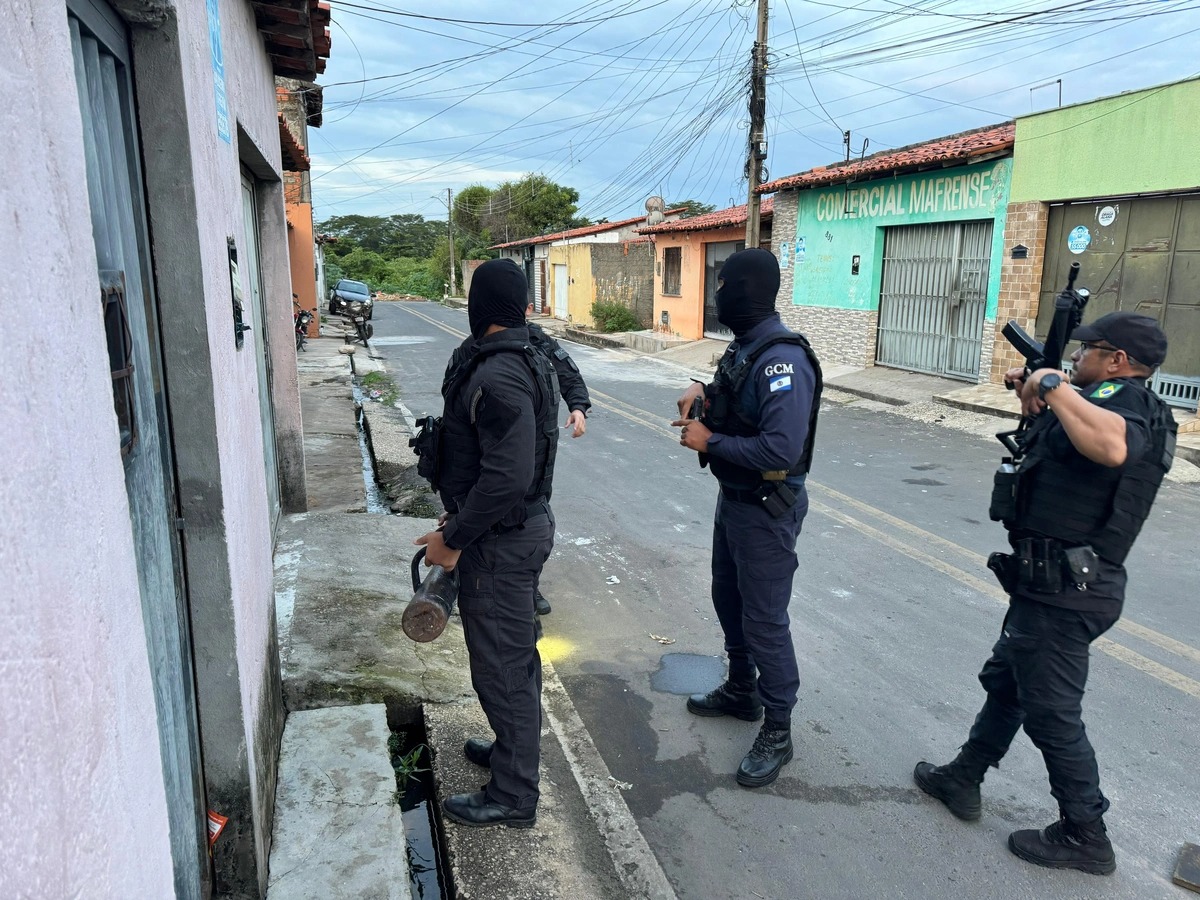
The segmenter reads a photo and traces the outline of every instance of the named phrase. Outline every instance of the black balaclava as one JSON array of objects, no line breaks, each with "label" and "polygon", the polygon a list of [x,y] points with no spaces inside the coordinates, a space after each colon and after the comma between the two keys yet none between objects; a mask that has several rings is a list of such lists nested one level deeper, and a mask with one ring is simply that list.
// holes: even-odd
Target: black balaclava
[{"label": "black balaclava", "polygon": [[485,262],[476,269],[472,277],[468,300],[468,316],[472,335],[477,339],[483,336],[489,325],[499,325],[506,328],[525,326],[525,313],[528,302],[526,276],[512,259],[496,259]]},{"label": "black balaclava", "polygon": [[776,312],[775,303],[780,284],[780,270],[775,256],[767,250],[754,248],[736,252],[726,260],[718,275],[722,283],[715,295],[718,322],[732,330],[737,337],[741,337],[756,325],[772,316]]}]

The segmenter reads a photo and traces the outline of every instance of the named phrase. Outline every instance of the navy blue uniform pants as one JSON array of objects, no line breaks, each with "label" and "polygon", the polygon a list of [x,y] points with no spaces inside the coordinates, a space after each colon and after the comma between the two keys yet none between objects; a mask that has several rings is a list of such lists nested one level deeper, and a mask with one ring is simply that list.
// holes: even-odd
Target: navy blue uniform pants
[{"label": "navy blue uniform pants", "polygon": [[490,800],[519,809],[536,808],[538,798],[541,719],[541,659],[536,647],[534,594],[538,578],[553,545],[554,520],[548,506],[520,527],[500,534],[489,534],[465,549],[459,561],[460,584],[459,608],[469,655],[472,684],[496,738],[490,760],[491,779],[485,789]]},{"label": "navy blue uniform pants", "polygon": [[779,518],[772,517],[761,505],[718,498],[714,527],[712,562],[712,599],[723,632],[729,661],[729,682],[735,686],[754,688],[756,676],[758,691],[765,708],[767,722],[776,727],[788,727],[799,687],[799,674],[790,629],[789,607],[794,573],[798,566],[795,546],[808,506],[807,493],[800,489],[796,506]]},{"label": "navy blue uniform pants", "polygon": [[1110,806],[1100,789],[1097,762],[1082,720],[1082,706],[1089,666],[1089,645],[1117,622],[1119,612],[1078,612],[1014,595],[1002,628],[1002,633],[978,678],[988,694],[963,750],[979,762],[995,766],[1006,753],[1018,729],[1022,726],[1045,760],[1052,794],[1069,820],[1082,823],[1094,821]]}]

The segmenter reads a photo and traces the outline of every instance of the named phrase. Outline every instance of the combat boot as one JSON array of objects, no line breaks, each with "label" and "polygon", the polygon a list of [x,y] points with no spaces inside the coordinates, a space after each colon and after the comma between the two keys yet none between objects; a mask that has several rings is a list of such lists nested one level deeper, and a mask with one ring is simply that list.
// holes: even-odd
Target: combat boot
[{"label": "combat boot", "polygon": [[764,709],[753,687],[736,685],[727,681],[708,693],[691,695],[686,704],[688,711],[696,715],[710,717],[729,715],[747,721],[756,721],[764,716]]},{"label": "combat boot", "polygon": [[981,816],[981,801],[980,788],[986,769],[986,764],[980,764],[969,758],[963,751],[951,762],[942,766],[936,766],[924,761],[919,762],[914,769],[913,777],[917,785],[926,793],[941,801],[956,817],[968,821],[977,821]]},{"label": "combat boot", "polygon": [[1109,875],[1116,871],[1116,857],[1102,818],[1088,823],[1075,823],[1060,814],[1060,820],[1040,830],[1021,830],[1010,834],[1008,844],[1012,853],[1029,862],[1042,866],[1061,869],[1076,869],[1090,874]]},{"label": "combat boot", "polygon": [[789,727],[775,727],[769,722],[765,722],[754,742],[751,749],[741,762],[736,775],[737,783],[747,787],[761,787],[769,784],[776,779],[782,767],[793,759],[794,752]]}]

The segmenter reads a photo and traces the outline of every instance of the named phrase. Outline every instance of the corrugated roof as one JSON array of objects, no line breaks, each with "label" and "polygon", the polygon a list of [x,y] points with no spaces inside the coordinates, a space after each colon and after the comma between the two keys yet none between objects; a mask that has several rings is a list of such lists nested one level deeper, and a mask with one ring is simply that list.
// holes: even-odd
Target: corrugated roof
[{"label": "corrugated roof", "polygon": [[[591,225],[551,234],[541,235],[491,246],[489,249],[505,249],[552,242],[560,240],[576,238],[618,229],[644,220],[648,217],[644,215],[614,222],[608,222]],[[677,214],[683,211],[685,207],[665,211],[665,215]]]},{"label": "corrugated roof", "polygon": [[762,194],[786,189],[807,188],[851,180],[863,180],[884,175],[897,174],[941,164],[966,162],[973,158],[1002,152],[1012,148],[1015,136],[1015,126],[1012,121],[893,150],[882,151],[860,160],[853,160],[815,168],[808,171],[774,180],[762,185],[759,190]]},{"label": "corrugated roof", "polygon": [[[737,206],[671,222],[666,222],[638,230],[642,234],[654,234],[658,233],[700,231],[744,224],[747,219],[747,204]],[[765,197],[761,203],[760,218],[764,219],[771,218],[773,211],[773,197]]]}]

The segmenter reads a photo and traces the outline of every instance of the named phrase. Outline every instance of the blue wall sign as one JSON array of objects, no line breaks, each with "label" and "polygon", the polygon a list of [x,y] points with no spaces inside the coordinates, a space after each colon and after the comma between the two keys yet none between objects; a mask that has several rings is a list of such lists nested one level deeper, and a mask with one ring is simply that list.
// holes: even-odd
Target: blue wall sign
[{"label": "blue wall sign", "polygon": [[789,242],[781,242],[779,245],[779,266],[781,270],[788,268],[791,245]]},{"label": "blue wall sign", "polygon": [[227,103],[219,9],[219,0],[206,0],[210,48],[214,78],[217,130],[219,137],[227,143],[231,143]]}]

